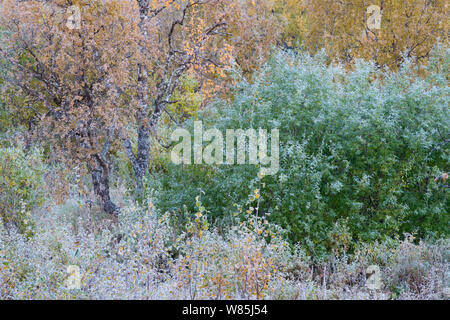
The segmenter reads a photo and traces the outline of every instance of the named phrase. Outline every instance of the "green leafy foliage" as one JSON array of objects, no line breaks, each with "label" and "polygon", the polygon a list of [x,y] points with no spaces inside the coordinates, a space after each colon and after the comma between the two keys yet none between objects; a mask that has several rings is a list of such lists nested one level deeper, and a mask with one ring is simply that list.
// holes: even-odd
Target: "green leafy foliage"
[{"label": "green leafy foliage", "polygon": [[8,147],[0,148],[0,216],[6,225],[13,224],[22,232],[30,236],[33,229],[33,224],[30,211],[35,207],[41,205],[44,200],[44,193],[42,189],[43,181],[44,166],[41,161],[42,155],[36,148],[27,153],[19,146],[17,147]]}]

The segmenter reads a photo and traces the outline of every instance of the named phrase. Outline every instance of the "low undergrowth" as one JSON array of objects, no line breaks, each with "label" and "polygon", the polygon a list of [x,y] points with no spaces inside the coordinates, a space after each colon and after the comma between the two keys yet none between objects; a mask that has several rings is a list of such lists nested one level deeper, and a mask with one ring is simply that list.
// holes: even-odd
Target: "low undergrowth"
[{"label": "low undergrowth", "polygon": [[[92,217],[96,215],[96,209],[85,205],[84,201],[72,199],[61,205],[46,206],[50,212],[42,208],[30,215],[35,229],[33,238],[28,238],[13,229],[7,230],[0,223],[0,299],[447,299],[450,282],[449,262],[450,244],[446,239],[432,243],[418,242],[410,235],[381,243],[359,245],[353,254],[347,254],[345,248],[336,249],[329,259],[319,262],[312,260],[300,246],[292,246],[286,241],[283,230],[267,221],[265,214],[249,209],[245,219],[233,214],[233,227],[224,234],[208,224],[208,214],[198,197],[196,201],[197,212],[189,213],[190,220],[181,234],[173,225],[170,214],[158,214],[150,200],[148,208],[142,209],[128,202],[118,219],[102,219],[100,224]],[[367,284],[367,267],[374,264],[380,269],[381,284],[378,289],[368,289]],[[78,287],[70,287],[70,281],[78,278],[80,282]]]}]

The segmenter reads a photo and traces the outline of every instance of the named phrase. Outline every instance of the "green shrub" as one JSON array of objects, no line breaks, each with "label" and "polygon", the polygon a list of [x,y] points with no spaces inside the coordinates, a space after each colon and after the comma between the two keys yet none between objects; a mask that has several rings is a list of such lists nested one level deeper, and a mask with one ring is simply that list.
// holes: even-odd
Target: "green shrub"
[{"label": "green shrub", "polygon": [[[235,204],[244,202],[253,189],[260,189],[260,207],[262,212],[270,214],[271,221],[279,224],[288,231],[291,243],[301,242],[312,253],[318,256],[330,251],[335,245],[333,238],[336,221],[345,221],[346,245],[350,240],[368,242],[392,238],[405,232],[416,233],[419,238],[449,236],[448,187],[443,181],[435,183],[434,178],[449,169],[448,139],[449,131],[446,121],[449,117],[447,68],[430,64],[428,77],[418,78],[407,63],[398,73],[377,69],[374,63],[359,61],[351,72],[342,67],[326,65],[323,54],[313,57],[280,53],[272,58],[268,64],[254,79],[252,83],[242,82],[236,87],[233,101],[219,101],[198,116],[205,129],[215,127],[225,133],[225,129],[250,128],[280,128],[280,170],[276,175],[257,178],[258,168],[250,165],[216,166],[199,165],[183,166],[169,165],[166,172],[151,176],[148,188],[153,190],[156,206],[164,211],[177,212],[177,216],[183,216],[183,205],[192,211],[191,199],[203,191],[202,202],[214,220],[226,224],[228,213],[236,209]],[[450,51],[441,49],[442,56],[436,60],[448,65]]]},{"label": "green shrub", "polygon": [[44,194],[42,189],[44,166],[41,160],[41,154],[39,150],[34,149],[27,153],[20,147],[9,147],[5,148],[0,148],[0,216],[6,225],[15,225],[22,232],[29,234],[32,232],[32,224],[30,212],[35,206],[41,205],[44,199]]}]

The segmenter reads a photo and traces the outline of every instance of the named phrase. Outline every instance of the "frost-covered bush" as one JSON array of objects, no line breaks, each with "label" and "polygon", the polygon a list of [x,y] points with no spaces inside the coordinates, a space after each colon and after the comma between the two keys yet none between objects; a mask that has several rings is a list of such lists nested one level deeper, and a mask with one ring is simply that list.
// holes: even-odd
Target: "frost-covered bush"
[{"label": "frost-covered bush", "polygon": [[395,263],[391,270],[390,285],[394,292],[400,292],[407,296],[414,296],[419,299],[426,299],[432,296],[439,297],[436,293],[442,293],[450,287],[450,243],[447,241],[442,241],[432,245],[424,243],[417,245],[413,243],[409,236],[401,243],[395,256]]},{"label": "frost-covered bush", "polygon": [[152,175],[150,179],[156,206],[182,217],[184,204],[193,211],[191,199],[202,190],[204,206],[211,211],[213,220],[228,226],[227,213],[234,210],[234,205],[246,199],[249,192],[257,187],[261,190],[260,207],[271,214],[270,220],[287,229],[291,243],[301,242],[313,256],[318,257],[331,252],[336,245],[333,234],[336,222],[347,234],[348,250],[353,250],[356,242],[381,241],[407,232],[416,234],[419,238],[447,236],[450,229],[448,187],[448,181],[435,181],[436,177],[448,171],[449,163],[448,141],[449,131],[446,119],[450,117],[448,77],[449,50],[440,48],[440,55],[432,59],[425,78],[418,77],[407,63],[398,73],[377,69],[374,63],[359,61],[350,72],[340,66],[326,64],[324,55],[313,56],[281,53],[275,56],[250,84],[244,80],[236,87],[232,101],[218,102],[197,117],[203,121],[204,130],[215,127],[223,132],[227,129],[276,128],[280,129],[280,171],[275,175],[258,179],[259,167],[250,165],[216,166],[201,165],[183,166],[168,165],[167,172]]}]

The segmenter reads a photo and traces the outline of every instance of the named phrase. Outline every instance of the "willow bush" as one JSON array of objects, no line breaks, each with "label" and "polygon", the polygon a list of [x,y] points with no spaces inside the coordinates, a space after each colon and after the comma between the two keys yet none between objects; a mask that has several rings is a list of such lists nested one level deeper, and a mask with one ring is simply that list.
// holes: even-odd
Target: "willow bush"
[{"label": "willow bush", "polygon": [[[371,242],[401,235],[406,232],[415,234],[420,238],[436,238],[449,235],[449,216],[448,181],[434,179],[449,169],[448,139],[450,134],[446,120],[450,117],[448,80],[449,50],[437,47],[427,67],[427,76],[418,77],[412,64],[407,63],[397,72],[379,69],[372,62],[358,61],[353,70],[348,71],[341,65],[326,65],[327,60],[323,53],[312,57],[305,54],[278,53],[250,82],[243,80],[236,86],[232,100],[219,101],[198,116],[206,129],[215,127],[221,130],[244,128],[280,128],[280,171],[275,175],[258,178],[258,167],[250,165],[169,165],[164,172],[154,172],[147,187],[153,194],[156,206],[163,211],[172,211],[179,221],[184,219],[185,206],[191,210],[192,199],[201,192],[203,204],[217,224],[228,227],[230,212],[241,212],[240,205],[247,202],[252,190],[260,189],[260,212],[268,214],[271,221],[279,224],[287,230],[291,243],[301,243],[312,253],[319,256],[337,247],[358,242]],[[346,230],[347,237],[336,237],[336,230]],[[192,127],[192,123],[187,122],[186,127]]]}]

